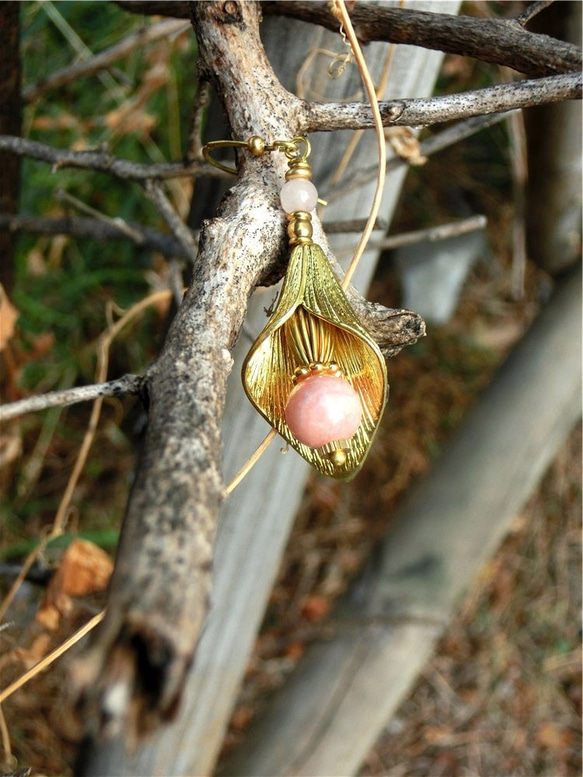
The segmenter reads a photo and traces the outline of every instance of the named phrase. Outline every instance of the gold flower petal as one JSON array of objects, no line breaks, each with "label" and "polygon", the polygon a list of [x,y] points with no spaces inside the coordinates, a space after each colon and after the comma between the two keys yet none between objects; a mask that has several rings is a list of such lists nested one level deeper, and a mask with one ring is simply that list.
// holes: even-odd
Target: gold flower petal
[{"label": "gold flower petal", "polygon": [[[298,245],[292,251],[280,298],[273,315],[254,343],[243,365],[242,375],[244,388],[254,406],[288,443],[322,474],[343,479],[352,478],[360,468],[373,440],[386,400],[388,386],[385,361],[377,344],[360,322],[335,276],[323,251],[317,244]],[[313,449],[298,441],[285,422],[285,407],[293,387],[295,370],[317,362],[327,364],[333,361],[358,394],[362,407],[362,420],[354,436],[338,445],[332,442],[320,449]],[[340,448],[344,454],[335,456]]]}]

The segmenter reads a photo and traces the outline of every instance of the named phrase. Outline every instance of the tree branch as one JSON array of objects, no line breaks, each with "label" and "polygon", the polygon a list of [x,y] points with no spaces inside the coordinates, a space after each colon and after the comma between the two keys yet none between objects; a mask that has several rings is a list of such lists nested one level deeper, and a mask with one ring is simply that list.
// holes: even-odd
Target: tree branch
[{"label": "tree branch", "polygon": [[538,0],[532,3],[523,11],[515,17],[514,21],[522,27],[523,27],[537,15],[555,2],[555,0]]},{"label": "tree branch", "polygon": [[[384,126],[429,126],[441,122],[573,99],[580,99],[583,85],[582,73],[572,73],[533,80],[520,81],[442,97],[406,99],[380,103]],[[37,142],[9,136],[0,136],[0,151],[5,150],[52,164],[54,168],[73,167],[109,173],[121,178],[137,181],[156,180],[189,175],[208,175],[224,177],[228,175],[209,164],[193,161],[187,165],[177,162],[153,165],[136,163],[118,159],[107,152],[59,149]],[[323,131],[365,129],[373,126],[370,108],[362,103],[349,104],[301,102],[288,93],[287,99],[294,102],[293,116],[296,134]],[[274,132],[268,128],[266,135],[271,138]]]},{"label": "tree branch", "polygon": [[[386,7],[358,2],[349,13],[358,36],[362,42],[383,41],[417,46],[470,57],[498,65],[503,65],[531,76],[542,76],[582,70],[582,53],[576,46],[544,35],[527,32],[515,20],[495,19],[478,19],[470,17]],[[288,16],[321,25],[332,31],[338,31],[338,23],[330,12],[328,3],[315,0],[300,2],[293,0],[277,0],[277,2],[262,2],[264,13]]]},{"label": "tree branch", "polygon": [[69,65],[56,71],[40,82],[29,86],[24,89],[22,94],[24,102],[32,102],[48,92],[61,87],[71,82],[96,73],[109,67],[115,62],[145,44],[159,39],[178,35],[191,27],[183,22],[174,20],[167,20],[143,28],[125,38],[121,41],[87,60]]},{"label": "tree branch", "polygon": [[62,390],[25,398],[21,400],[0,406],[0,421],[4,422],[31,412],[36,412],[54,407],[65,407],[78,403],[93,400],[104,397],[119,397],[127,395],[138,395],[142,392],[143,377],[128,374],[120,378],[102,383]]},{"label": "tree branch", "polygon": [[145,192],[147,196],[154,204],[182,246],[183,251],[191,262],[195,261],[198,246],[192,232],[179,217],[162,190],[160,185],[154,181],[148,180],[145,186]]},{"label": "tree branch", "polygon": [[[578,71],[582,66],[581,51],[576,46],[547,36],[526,31],[522,27],[541,8],[528,9],[515,20],[485,19],[393,8],[358,1],[349,12],[360,42],[380,41],[417,46],[470,57],[491,63],[506,66],[530,76],[541,76]],[[338,32],[338,23],[329,11],[329,3],[318,0],[299,2],[295,0],[263,0],[262,7],[264,14],[283,15],[326,27],[334,32]],[[126,10],[143,14],[158,14],[188,19],[188,4],[184,2],[126,2],[117,3]]]},{"label": "tree branch", "polygon": [[[130,741],[174,715],[207,611],[213,542],[223,494],[220,427],[224,408],[227,378],[232,366],[230,351],[243,324],[248,299],[283,232],[283,220],[277,205],[277,194],[285,162],[276,155],[258,160],[243,155],[242,166],[245,174],[226,198],[217,218],[205,225],[190,287],[175,318],[159,359],[146,374],[145,385],[149,399],[149,422],[142,458],[127,510],[105,618],[94,644],[76,669],[76,686],[81,690],[85,719],[92,719],[101,734],[124,732]],[[255,3],[193,3],[202,66],[208,73],[216,69],[217,89],[224,99],[234,136],[294,137],[297,120],[292,99],[291,114],[281,108],[291,102],[267,62],[259,36],[259,10]]]},{"label": "tree branch", "polygon": [[111,174],[121,179],[143,182],[147,180],[162,180],[170,178],[190,176],[229,177],[227,173],[221,171],[207,163],[192,159],[188,164],[181,162],[173,162],[157,164],[144,164],[116,158],[107,151],[74,151],[52,147],[39,142],[11,136],[0,136],[0,151],[4,150],[11,151],[20,156],[24,156],[48,163],[53,165],[55,171],[67,167],[92,170]]},{"label": "tree branch", "polygon": [[172,234],[164,234],[146,226],[131,221],[126,224],[129,229],[122,229],[116,226],[115,221],[108,223],[98,219],[79,217],[45,218],[22,215],[0,214],[0,229],[7,229],[14,233],[32,233],[50,235],[64,234],[76,237],[89,238],[101,241],[106,240],[131,240],[135,245],[147,250],[158,251],[168,257],[191,259],[179,241]]},{"label": "tree branch", "polygon": [[[419,154],[423,157],[428,157],[465,139],[480,131],[508,118],[513,112],[508,112],[474,117],[457,123],[426,138],[419,145]],[[325,192],[326,199],[330,203],[342,198],[355,189],[375,179],[377,174],[377,166],[361,169],[345,184],[336,186],[329,192]],[[409,160],[396,156],[388,160],[387,167],[387,173],[400,167],[410,164]]]},{"label": "tree branch", "polygon": [[[577,72],[532,80],[519,81],[451,95],[429,98],[417,98],[379,103],[384,126],[427,126],[452,120],[457,120],[479,115],[497,113],[570,99],[580,99],[583,86],[583,75]],[[373,128],[371,109],[362,103],[323,103],[305,102],[305,116],[301,132],[307,132]]]}]

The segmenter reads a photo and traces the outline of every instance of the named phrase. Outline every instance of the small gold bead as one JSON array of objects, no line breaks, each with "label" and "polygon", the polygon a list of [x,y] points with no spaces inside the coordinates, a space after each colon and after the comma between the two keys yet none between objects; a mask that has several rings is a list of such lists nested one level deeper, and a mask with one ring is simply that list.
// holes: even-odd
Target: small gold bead
[{"label": "small gold bead", "polygon": [[289,168],[285,175],[286,180],[290,180],[296,178],[311,180],[312,176],[312,172],[309,163],[305,160],[294,160],[289,163]]},{"label": "small gold bead", "polygon": [[265,143],[264,139],[259,136],[252,136],[247,142],[248,149],[252,155],[257,157],[262,155],[265,150]]},{"label": "small gold bead", "polygon": [[308,212],[298,211],[288,215],[288,225],[287,232],[290,239],[290,244],[295,245],[306,243],[311,243],[311,239],[313,233],[311,221],[311,216]]},{"label": "small gold bead", "polygon": [[343,449],[338,449],[332,452],[327,456],[335,468],[338,469],[345,465],[347,458],[346,451]]}]

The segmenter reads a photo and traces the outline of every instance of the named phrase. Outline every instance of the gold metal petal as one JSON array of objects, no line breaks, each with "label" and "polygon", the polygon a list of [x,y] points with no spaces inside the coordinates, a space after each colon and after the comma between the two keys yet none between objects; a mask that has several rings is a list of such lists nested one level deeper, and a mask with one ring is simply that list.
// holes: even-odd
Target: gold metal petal
[{"label": "gold metal petal", "polygon": [[[251,402],[284,439],[321,473],[335,478],[350,479],[359,470],[370,447],[385,405],[388,387],[385,361],[376,343],[360,322],[335,276],[323,251],[317,244],[296,246],[292,251],[280,298],[273,315],[254,343],[243,365],[242,375],[244,388]],[[285,422],[285,407],[293,387],[295,371],[316,362],[336,364],[344,377],[358,393],[362,406],[362,420],[354,436],[348,440],[331,443],[319,449],[313,449],[298,441]]]}]

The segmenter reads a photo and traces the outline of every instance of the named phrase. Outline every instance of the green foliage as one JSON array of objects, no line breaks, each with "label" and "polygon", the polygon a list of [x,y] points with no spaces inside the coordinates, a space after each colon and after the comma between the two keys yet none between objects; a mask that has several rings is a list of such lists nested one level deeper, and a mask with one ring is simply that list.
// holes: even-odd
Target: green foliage
[{"label": "green foliage", "polygon": [[[192,35],[179,43],[163,40],[139,47],[105,71],[76,80],[47,94],[25,108],[24,133],[27,138],[61,148],[85,149],[106,147],[116,156],[138,162],[162,162],[181,156],[188,129],[188,112],[194,93]],[[84,379],[89,379],[79,354],[104,330],[106,306],[110,300],[124,309],[145,295],[148,285],[145,273],[151,269],[153,258],[130,243],[26,236],[19,241],[15,286],[12,296],[20,312],[19,329],[29,341],[43,333],[53,334],[55,346],[47,358],[69,368],[75,361]],[[23,87],[40,83],[48,74],[101,51],[148,24],[144,17],[122,11],[115,3],[91,2],[47,2],[22,4],[22,52]],[[48,164],[23,159],[22,174],[21,211],[29,215],[55,217],[80,215],[75,207],[59,195],[64,192],[107,217],[140,222],[163,230],[167,229],[138,184],[85,170],[60,169],[54,172]],[[28,369],[22,374],[27,388],[34,389],[35,370]],[[128,369],[143,370],[144,363],[128,365]],[[147,343],[141,351],[144,358],[151,356]]]}]

